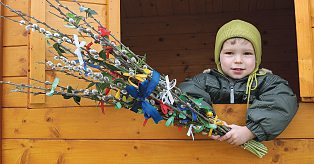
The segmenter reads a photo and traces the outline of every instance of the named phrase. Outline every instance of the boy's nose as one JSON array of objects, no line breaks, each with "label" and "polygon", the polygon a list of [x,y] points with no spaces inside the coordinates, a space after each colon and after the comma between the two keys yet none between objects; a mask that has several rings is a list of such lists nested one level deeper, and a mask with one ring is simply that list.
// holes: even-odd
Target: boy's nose
[{"label": "boy's nose", "polygon": [[235,56],[235,63],[242,63],[242,56],[238,54],[236,55]]}]

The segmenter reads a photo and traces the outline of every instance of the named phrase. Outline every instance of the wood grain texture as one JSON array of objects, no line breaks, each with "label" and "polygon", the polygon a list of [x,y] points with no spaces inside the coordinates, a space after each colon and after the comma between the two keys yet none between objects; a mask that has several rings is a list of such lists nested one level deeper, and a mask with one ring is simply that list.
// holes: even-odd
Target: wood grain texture
[{"label": "wood grain texture", "polygon": [[[3,71],[4,73],[3,68],[3,19],[0,19],[0,65],[1,63],[0,70],[0,81],[4,80],[3,79]],[[3,91],[3,87],[1,85],[0,87],[0,129],[1,133],[0,138],[0,145],[2,145],[2,130],[3,132],[2,127],[3,127],[2,124],[3,123],[2,118],[3,120],[2,113],[3,109],[2,104]],[[3,15],[4,14],[3,7],[4,6],[0,6],[0,15]],[[1,157],[2,155],[2,148],[0,151]],[[3,0],[0,0],[0,2],[4,3],[3,2]]]},{"label": "wood grain texture", "polygon": [[[2,99],[2,106],[5,107],[27,107],[28,95],[14,92],[11,92],[11,90],[15,89],[15,87],[7,85],[3,85],[2,88],[3,88]],[[26,77],[4,77],[3,80],[5,81],[9,81],[17,83],[21,83],[28,84],[28,81]]]},{"label": "wood grain texture", "polygon": [[296,26],[297,37],[298,53],[299,70],[300,92],[300,96],[303,97],[314,97],[314,91],[313,87],[314,83],[314,68],[313,58],[314,60],[313,54],[314,50],[313,43],[314,45],[313,38],[313,32],[311,20],[311,9],[310,0],[305,0],[299,1],[295,0],[295,4]]},{"label": "wood grain texture", "polygon": [[[3,33],[3,46],[7,47],[8,46],[24,46],[28,45],[28,37],[29,33],[25,31],[25,28],[17,23],[7,20],[3,20],[3,30],[7,32]],[[14,19],[20,21],[20,19],[16,17],[12,17],[12,19]]]},{"label": "wood grain texture", "polygon": [[[93,107],[79,107],[34,109],[18,108],[3,108],[3,118],[5,123],[3,127],[3,138],[51,138],[74,139],[190,139],[186,135],[187,129],[184,128],[180,133],[177,127],[165,127],[165,121],[162,121],[158,124],[154,124],[152,120],[149,121],[146,127],[141,126],[144,119],[143,115],[134,113],[125,109],[117,110],[111,106],[107,106],[105,114],[103,114],[99,108]],[[314,111],[312,109],[314,104],[310,103],[302,103],[297,114],[288,127],[278,138],[297,138],[302,139],[314,138],[314,133],[310,125],[313,124]],[[219,117],[220,118],[230,124],[234,124],[245,125],[246,105],[242,104],[231,105],[229,104],[216,104],[214,107]],[[196,135],[196,139],[208,139],[207,136]]]},{"label": "wood grain texture", "polygon": [[[102,5],[107,4],[108,4],[107,0],[76,0],[79,2],[83,4],[83,5],[88,4],[104,4]],[[66,1],[71,2],[74,0],[60,0],[62,1]]]},{"label": "wood grain texture", "polygon": [[17,47],[4,47],[3,50],[3,75],[4,77],[15,76],[22,76],[26,77],[28,72],[28,47],[26,46],[19,46]]},{"label": "wood grain texture", "polygon": [[264,143],[269,148],[269,152],[263,159],[259,159],[245,150],[238,147],[234,147],[225,143],[214,141],[206,141],[178,140],[87,140],[67,140],[15,139],[5,139],[3,142],[3,163],[43,163],[47,164],[54,163],[117,163],[202,163],[224,163],[247,164],[263,164],[267,163],[290,164],[300,163],[305,164],[312,164],[314,160],[313,152],[314,150],[314,139],[307,140],[297,139],[288,140],[282,139]]},{"label": "wood grain texture", "polygon": [[[14,9],[19,10],[24,13],[30,14],[29,13],[29,6],[30,0],[3,0],[3,3],[9,6]],[[8,16],[12,17],[13,16],[17,16],[17,14],[11,12],[9,9],[5,8],[3,10],[3,14],[4,16]]]},{"label": "wood grain texture", "polygon": [[[112,33],[115,38],[120,41],[121,39],[121,31],[120,10],[120,0],[109,0],[109,2],[107,6],[108,16],[106,20],[107,20],[107,27]],[[113,40],[112,38],[111,40]]]},{"label": "wood grain texture", "polygon": [[[45,62],[46,43],[46,39],[45,36],[40,33],[36,32],[32,32],[30,33],[29,42],[29,73],[28,77],[42,81],[46,81],[45,70],[45,65],[43,64],[39,64],[39,62]],[[46,1],[44,0],[37,0],[36,2],[34,1],[31,2],[31,15],[44,22],[46,21]],[[46,96],[42,95],[29,95],[29,103],[30,105],[35,104],[41,104],[45,103]],[[40,87],[45,87],[45,85],[30,80],[29,84],[34,86],[35,85],[39,86]],[[30,91],[34,92],[36,90],[30,89]],[[31,22],[35,23],[35,20]]]}]

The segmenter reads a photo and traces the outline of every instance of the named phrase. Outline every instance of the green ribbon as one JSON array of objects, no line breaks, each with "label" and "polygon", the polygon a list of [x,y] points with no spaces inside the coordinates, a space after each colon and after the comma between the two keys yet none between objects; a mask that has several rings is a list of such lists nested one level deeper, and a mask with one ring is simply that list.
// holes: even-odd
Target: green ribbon
[{"label": "green ribbon", "polygon": [[171,124],[172,126],[174,121],[175,116],[176,115],[172,115],[166,122],[165,124],[168,128]]},{"label": "green ribbon", "polygon": [[59,82],[59,78],[55,78],[51,88],[50,92],[46,93],[47,96],[53,96],[55,90]]},{"label": "green ribbon", "polygon": [[117,109],[121,109],[122,106],[120,102],[117,102],[115,105],[116,110]]}]

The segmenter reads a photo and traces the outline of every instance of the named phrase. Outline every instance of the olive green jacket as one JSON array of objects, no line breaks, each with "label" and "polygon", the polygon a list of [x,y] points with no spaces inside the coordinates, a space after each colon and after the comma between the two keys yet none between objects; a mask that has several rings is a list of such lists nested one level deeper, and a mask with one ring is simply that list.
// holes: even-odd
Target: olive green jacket
[{"label": "olive green jacket", "polygon": [[[255,135],[257,141],[271,140],[278,136],[288,125],[296,113],[298,108],[298,103],[295,95],[288,85],[288,82],[276,75],[267,72],[265,75],[257,76],[257,88],[251,91],[250,101],[250,105],[247,111],[246,118],[246,125]],[[203,98],[209,105],[214,104],[218,104],[235,103],[239,104],[243,103],[247,103],[246,86],[248,77],[237,80],[230,79],[225,76],[214,69],[207,73],[202,73],[192,78],[187,80],[179,85],[180,89],[187,94],[196,98]],[[252,86],[252,89],[255,85],[255,81]]]}]

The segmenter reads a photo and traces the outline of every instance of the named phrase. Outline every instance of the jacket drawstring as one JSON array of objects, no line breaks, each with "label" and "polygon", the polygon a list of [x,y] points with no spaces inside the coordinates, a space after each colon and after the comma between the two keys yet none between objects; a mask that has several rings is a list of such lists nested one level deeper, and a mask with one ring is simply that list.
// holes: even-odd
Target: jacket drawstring
[{"label": "jacket drawstring", "polygon": [[[246,89],[247,101],[247,108],[249,108],[249,104],[250,100],[251,90],[255,90],[257,87],[258,82],[257,80],[257,76],[264,75],[266,74],[266,70],[265,72],[262,68],[260,71],[262,73],[257,73],[255,72],[251,74],[248,78]],[[252,89],[253,82],[255,82],[255,85]]]}]

